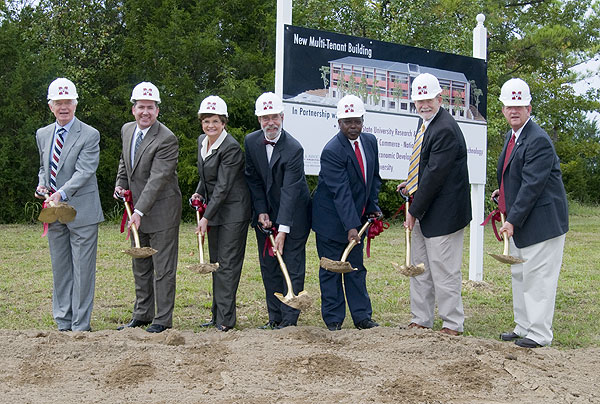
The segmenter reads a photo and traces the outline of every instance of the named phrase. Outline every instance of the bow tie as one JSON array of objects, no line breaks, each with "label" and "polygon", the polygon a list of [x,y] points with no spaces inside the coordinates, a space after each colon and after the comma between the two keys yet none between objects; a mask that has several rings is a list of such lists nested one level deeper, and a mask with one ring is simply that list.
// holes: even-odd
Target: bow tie
[{"label": "bow tie", "polygon": [[273,142],[266,139],[263,139],[263,144],[268,145],[275,146],[276,144],[276,142]]}]

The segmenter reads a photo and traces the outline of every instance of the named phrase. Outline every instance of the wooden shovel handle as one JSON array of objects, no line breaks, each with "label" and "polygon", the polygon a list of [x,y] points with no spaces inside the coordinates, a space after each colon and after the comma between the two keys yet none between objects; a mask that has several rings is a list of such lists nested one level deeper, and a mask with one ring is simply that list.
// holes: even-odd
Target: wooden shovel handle
[{"label": "wooden shovel handle", "polygon": [[[353,247],[357,245],[357,243],[355,240],[351,240],[346,248],[343,253],[341,258],[341,262],[345,262],[349,254]],[[367,229],[371,224],[371,220],[368,220],[362,227],[359,232],[358,235],[359,240],[361,237]]]},{"label": "wooden shovel handle", "polygon": [[[135,223],[132,223],[131,227],[130,227],[134,237],[135,248],[141,248],[140,244],[139,235]],[[128,217],[130,221],[132,217],[132,212],[128,202],[124,201],[126,212],[127,210]]]}]

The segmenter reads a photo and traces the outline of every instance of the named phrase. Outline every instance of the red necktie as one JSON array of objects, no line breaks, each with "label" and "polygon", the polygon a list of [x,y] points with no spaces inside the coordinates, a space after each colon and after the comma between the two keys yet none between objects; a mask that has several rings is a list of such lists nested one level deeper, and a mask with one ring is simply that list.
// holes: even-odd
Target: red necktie
[{"label": "red necktie", "polygon": [[502,172],[500,189],[499,194],[499,199],[498,208],[502,213],[506,214],[506,205],[504,191],[504,173],[509,162],[512,151],[514,147],[516,138],[514,131],[508,144],[505,155]]},{"label": "red necktie", "polygon": [[361,152],[360,150],[359,143],[360,142],[356,141],[354,143],[354,150],[360,167],[364,182],[365,181],[366,182],[365,172],[364,167],[364,165]]}]

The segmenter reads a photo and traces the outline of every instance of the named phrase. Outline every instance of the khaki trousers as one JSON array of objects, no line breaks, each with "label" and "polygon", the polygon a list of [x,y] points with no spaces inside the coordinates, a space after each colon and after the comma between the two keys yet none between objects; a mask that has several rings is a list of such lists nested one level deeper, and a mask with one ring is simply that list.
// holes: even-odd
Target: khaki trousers
[{"label": "khaki trousers", "polygon": [[433,325],[435,304],[437,299],[438,313],[443,321],[443,327],[462,332],[464,321],[464,313],[461,293],[462,283],[461,265],[462,265],[464,229],[448,235],[428,238],[422,234],[419,221],[417,220],[413,229],[411,237],[411,264],[416,265],[421,263],[425,264],[425,273],[410,278],[410,295],[412,322],[431,328]]}]

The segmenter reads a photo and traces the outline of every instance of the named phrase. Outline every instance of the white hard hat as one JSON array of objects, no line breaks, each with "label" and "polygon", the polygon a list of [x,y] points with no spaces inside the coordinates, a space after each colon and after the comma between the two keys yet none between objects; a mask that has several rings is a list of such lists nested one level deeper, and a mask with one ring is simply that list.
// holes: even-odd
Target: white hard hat
[{"label": "white hard hat", "polygon": [[412,83],[412,88],[411,99],[414,101],[432,99],[434,98],[442,92],[438,79],[433,75],[429,73],[422,73],[415,78]]},{"label": "white hard hat", "polygon": [[347,95],[340,99],[337,105],[337,118],[340,119],[356,117],[362,117],[365,113],[365,109],[363,101],[358,97],[354,95]]},{"label": "white hard hat", "polygon": [[257,98],[255,105],[255,115],[260,117],[265,115],[278,114],[282,113],[284,110],[283,104],[281,98],[275,94],[271,92],[266,92]]},{"label": "white hard hat", "polygon": [[504,83],[501,89],[501,93],[499,99],[505,106],[526,106],[530,105],[532,99],[529,87],[526,82],[521,79],[513,78]]},{"label": "white hard hat", "polygon": [[134,103],[139,100],[147,100],[154,101],[158,103],[161,102],[158,88],[150,82],[142,82],[137,85],[133,89],[130,102]]},{"label": "white hard hat", "polygon": [[227,106],[224,100],[218,96],[211,95],[207,97],[201,102],[198,114],[206,114],[223,115],[228,117]]},{"label": "white hard hat", "polygon": [[49,85],[48,90],[48,100],[74,99],[78,98],[76,87],[73,82],[65,78],[57,78]]}]

